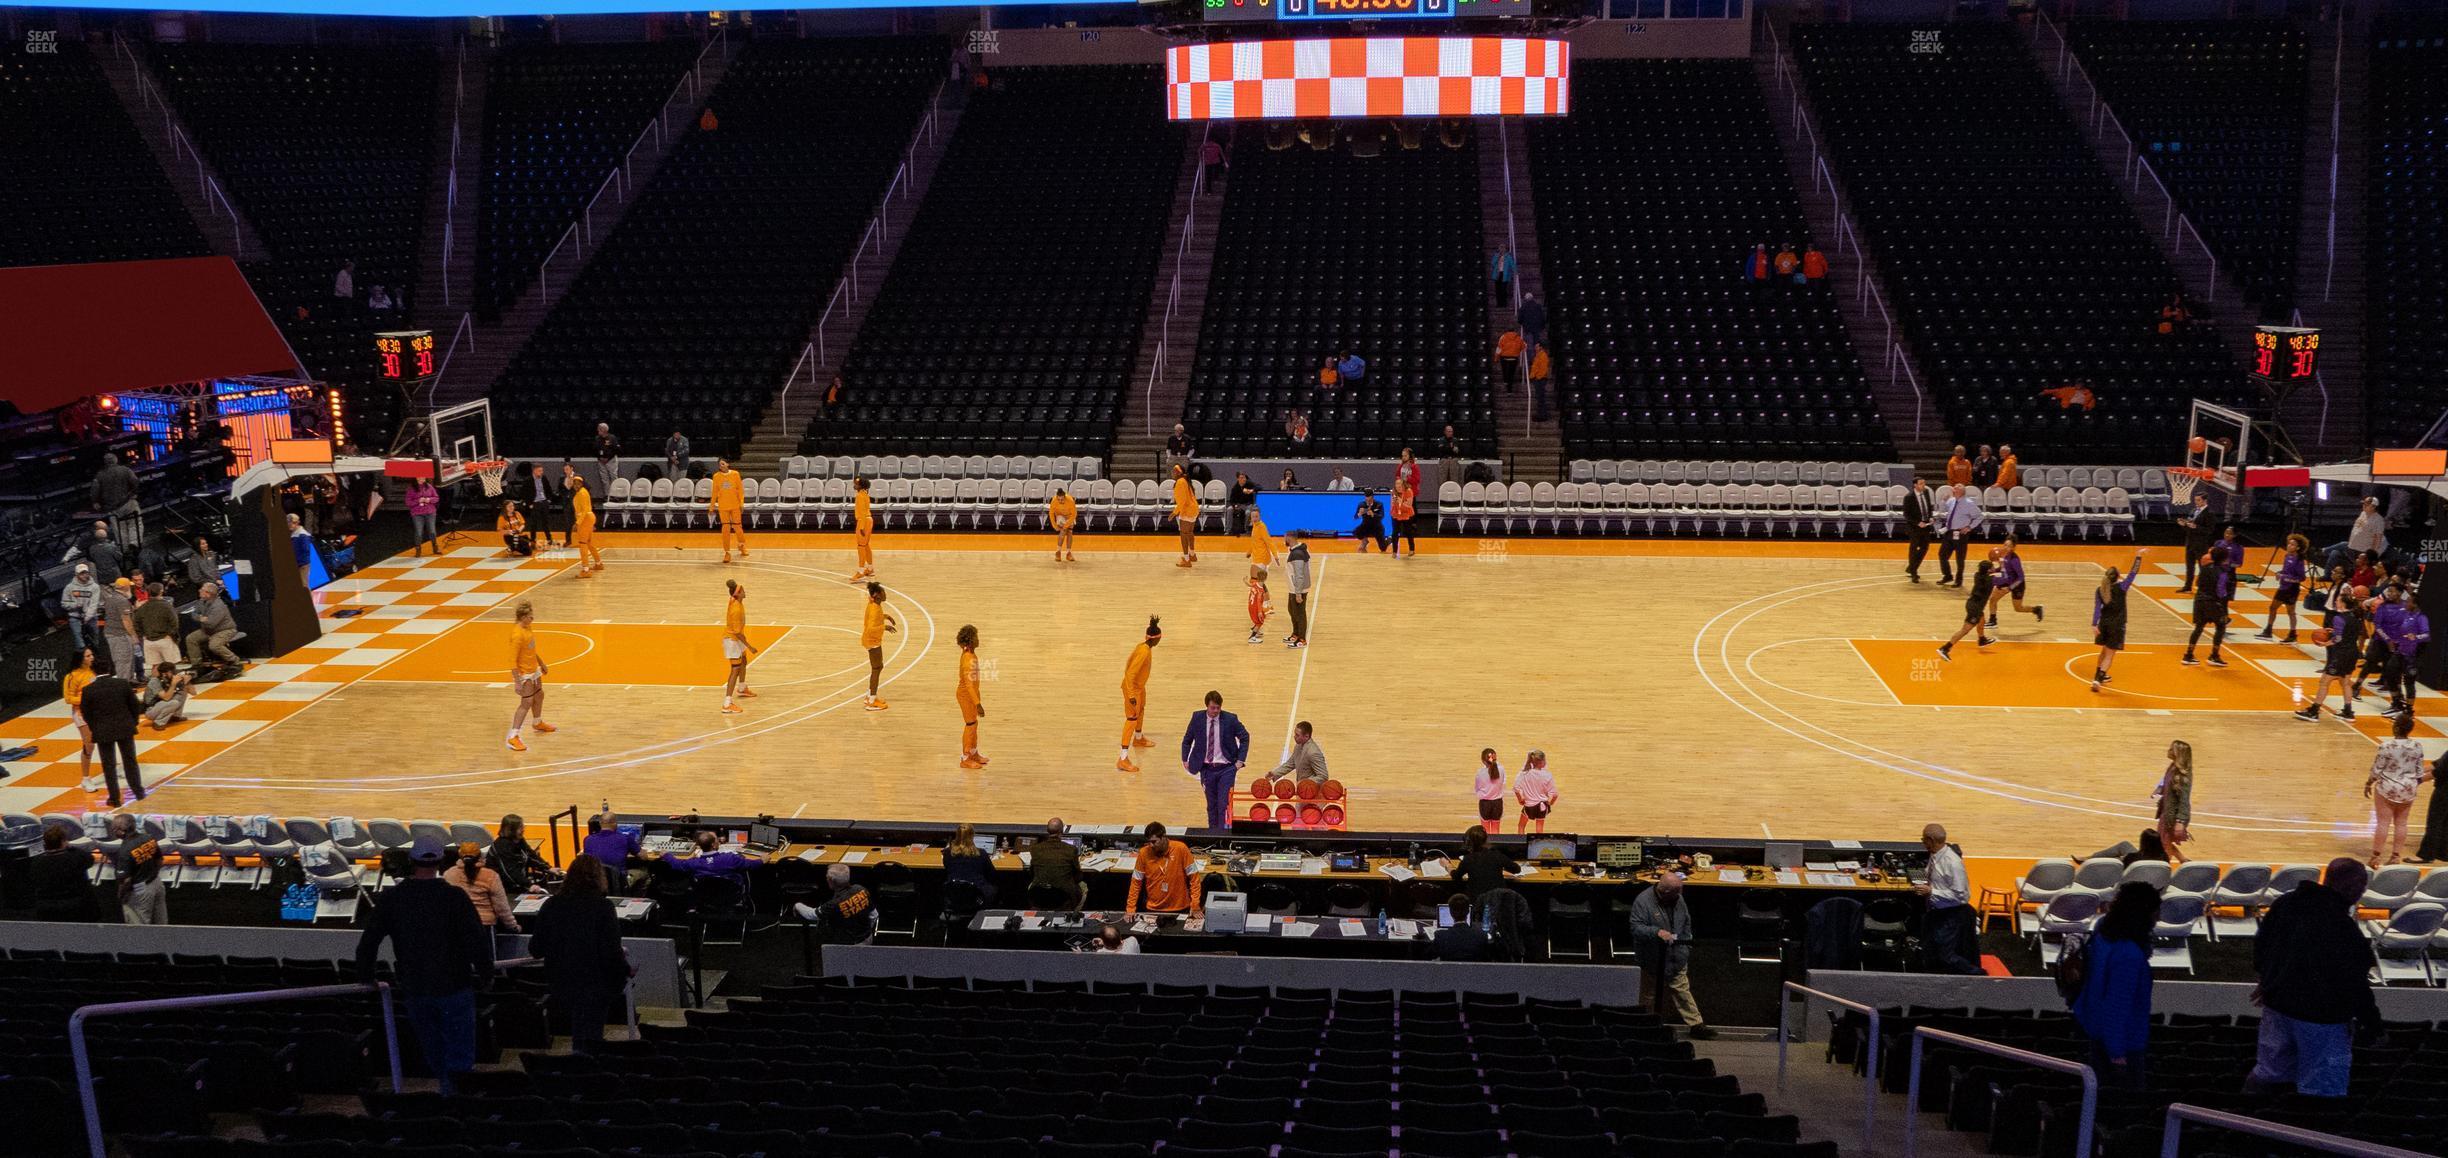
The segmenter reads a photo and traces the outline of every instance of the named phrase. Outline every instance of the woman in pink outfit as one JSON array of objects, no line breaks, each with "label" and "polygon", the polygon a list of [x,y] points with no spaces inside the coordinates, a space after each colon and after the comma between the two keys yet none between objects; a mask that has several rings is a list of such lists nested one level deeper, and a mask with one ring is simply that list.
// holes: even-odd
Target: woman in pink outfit
[{"label": "woman in pink outfit", "polygon": [[1520,834],[1534,829],[1543,835],[1545,829],[1545,820],[1560,798],[1556,781],[1548,768],[1545,752],[1533,749],[1526,758],[1525,766],[1515,779],[1514,796],[1523,809],[1515,830]]},{"label": "woman in pink outfit", "polygon": [[1506,777],[1494,748],[1483,748],[1481,755],[1481,764],[1475,774],[1475,791],[1478,804],[1478,815],[1483,824],[1500,829],[1503,814]]},{"label": "woman in pink outfit", "polygon": [[436,555],[441,553],[438,542],[437,519],[440,495],[431,478],[420,477],[412,481],[406,495],[407,510],[412,519],[415,555],[422,556],[426,544],[433,543]]}]

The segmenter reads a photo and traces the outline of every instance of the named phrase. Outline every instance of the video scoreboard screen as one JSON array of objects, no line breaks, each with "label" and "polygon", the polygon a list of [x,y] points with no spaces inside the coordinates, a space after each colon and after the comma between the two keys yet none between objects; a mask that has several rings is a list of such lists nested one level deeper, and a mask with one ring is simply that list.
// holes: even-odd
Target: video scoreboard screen
[{"label": "video scoreboard screen", "polygon": [[1531,16],[1531,0],[1203,0],[1203,11],[1207,22],[1229,23],[1242,22],[1321,21],[1392,19],[1447,19],[1459,17]]}]

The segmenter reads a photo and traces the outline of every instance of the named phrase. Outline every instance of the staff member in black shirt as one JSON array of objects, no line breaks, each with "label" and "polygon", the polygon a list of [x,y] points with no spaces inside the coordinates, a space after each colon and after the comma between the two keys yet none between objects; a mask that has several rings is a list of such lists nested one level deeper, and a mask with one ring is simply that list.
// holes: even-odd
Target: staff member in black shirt
[{"label": "staff member in black shirt", "polygon": [[412,876],[382,893],[357,948],[356,961],[362,977],[371,982],[382,942],[393,943],[396,986],[404,997],[405,1011],[421,1051],[445,1096],[457,1094],[457,1076],[474,1068],[476,1039],[475,985],[494,974],[490,940],[466,891],[439,877],[448,854],[440,837],[418,836],[411,847]]},{"label": "staff member in black shirt", "polygon": [[122,806],[120,767],[124,764],[128,794],[132,800],[143,800],[145,791],[134,745],[142,709],[135,684],[117,674],[110,657],[97,656],[92,667],[97,676],[85,689],[79,705],[101,758],[108,789],[108,805],[114,808]]},{"label": "staff member in black shirt", "polygon": [[1491,940],[1471,921],[1471,899],[1465,894],[1455,894],[1448,899],[1446,907],[1453,924],[1434,933],[1430,952],[1433,960],[1472,962],[1493,960]]},{"label": "staff member in black shirt", "polygon": [[530,942],[530,952],[544,961],[552,1001],[564,1011],[570,1021],[573,1051],[586,1054],[602,1043],[610,1013],[635,971],[626,958],[615,908],[608,896],[605,868],[598,858],[582,854],[571,861],[561,892],[545,901],[533,921],[536,931]]},{"label": "staff member in black shirt", "polygon": [[73,833],[67,826],[54,824],[45,828],[43,835],[44,851],[29,861],[28,870],[34,896],[35,919],[51,921],[92,922],[99,919],[90,877],[92,858],[90,851],[68,848]]},{"label": "staff member in black shirt", "polygon": [[1044,836],[1032,843],[1028,850],[1031,872],[1029,887],[1032,892],[1041,889],[1064,896],[1061,908],[1084,908],[1085,892],[1080,870],[1078,850],[1063,838],[1067,830],[1063,821],[1057,816],[1046,823]]},{"label": "staff member in black shirt", "polygon": [[1509,855],[1490,848],[1488,833],[1484,826],[1474,825],[1465,832],[1465,852],[1453,875],[1468,896],[1475,900],[1489,891],[1506,885],[1508,875],[1520,873],[1521,865]]}]

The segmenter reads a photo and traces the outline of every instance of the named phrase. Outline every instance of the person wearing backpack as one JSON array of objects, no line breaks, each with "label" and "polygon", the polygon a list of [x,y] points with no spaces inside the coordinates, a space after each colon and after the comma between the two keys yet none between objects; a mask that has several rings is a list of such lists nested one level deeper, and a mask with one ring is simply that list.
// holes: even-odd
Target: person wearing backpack
[{"label": "person wearing backpack", "polygon": [[2057,971],[2060,991],[2073,990],[2070,1006],[2076,1022],[2090,1042],[2090,1061],[2103,1088],[2141,1091],[2147,1087],[2146,1052],[2152,1005],[2151,943],[2161,906],[2160,891],[2145,882],[2123,883],[2085,941],[2065,946]]}]

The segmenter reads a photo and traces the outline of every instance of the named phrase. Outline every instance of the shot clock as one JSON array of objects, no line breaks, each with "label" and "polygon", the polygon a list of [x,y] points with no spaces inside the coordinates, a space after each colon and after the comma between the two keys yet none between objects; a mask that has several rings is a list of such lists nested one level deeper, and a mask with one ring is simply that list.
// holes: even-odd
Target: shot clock
[{"label": "shot clock", "polygon": [[433,378],[438,371],[435,339],[430,330],[379,332],[375,337],[378,377],[385,382],[414,383]]},{"label": "shot clock", "polygon": [[2321,331],[2311,328],[2262,325],[2257,327],[2254,336],[2252,374],[2263,382],[2297,384],[2312,380],[2317,373]]}]

